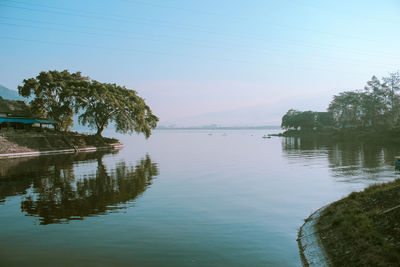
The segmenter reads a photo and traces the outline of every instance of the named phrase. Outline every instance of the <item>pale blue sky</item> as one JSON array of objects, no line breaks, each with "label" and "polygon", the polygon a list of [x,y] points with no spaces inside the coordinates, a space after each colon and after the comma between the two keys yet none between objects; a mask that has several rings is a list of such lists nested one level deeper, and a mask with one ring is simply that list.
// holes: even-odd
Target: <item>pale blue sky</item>
[{"label": "pale blue sky", "polygon": [[148,102],[163,124],[177,123],[190,125],[214,123],[230,125],[279,124],[280,118],[288,108],[325,110],[333,95],[345,90],[361,89],[372,75],[383,76],[390,72],[399,71],[400,53],[400,1],[307,1],[293,0],[271,1],[227,1],[128,0],[100,1],[0,0],[0,84],[14,90],[26,78],[36,76],[40,71],[52,69],[78,71],[99,81],[116,83],[136,90]]}]

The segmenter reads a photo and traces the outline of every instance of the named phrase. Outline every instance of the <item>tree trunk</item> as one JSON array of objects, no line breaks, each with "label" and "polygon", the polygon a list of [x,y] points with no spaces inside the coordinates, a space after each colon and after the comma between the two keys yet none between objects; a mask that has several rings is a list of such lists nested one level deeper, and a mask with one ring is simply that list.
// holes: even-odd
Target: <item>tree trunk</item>
[{"label": "tree trunk", "polygon": [[104,130],[104,126],[101,126],[97,128],[97,131],[96,136],[101,136],[102,131]]}]

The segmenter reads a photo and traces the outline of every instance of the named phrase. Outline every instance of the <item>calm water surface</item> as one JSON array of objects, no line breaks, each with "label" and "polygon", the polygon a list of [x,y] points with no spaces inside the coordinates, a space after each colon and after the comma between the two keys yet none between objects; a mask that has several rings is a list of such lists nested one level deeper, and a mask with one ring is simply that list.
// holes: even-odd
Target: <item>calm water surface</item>
[{"label": "calm water surface", "polygon": [[116,152],[50,156],[35,158],[0,160],[0,266],[300,266],[296,237],[298,228],[306,217],[317,208],[361,189],[372,183],[391,180],[399,176],[394,172],[393,159],[400,152],[400,148],[354,143],[343,144],[286,138],[261,139],[266,131],[204,131],[156,131],[148,141],[138,136],[119,136],[125,147],[122,151]]}]

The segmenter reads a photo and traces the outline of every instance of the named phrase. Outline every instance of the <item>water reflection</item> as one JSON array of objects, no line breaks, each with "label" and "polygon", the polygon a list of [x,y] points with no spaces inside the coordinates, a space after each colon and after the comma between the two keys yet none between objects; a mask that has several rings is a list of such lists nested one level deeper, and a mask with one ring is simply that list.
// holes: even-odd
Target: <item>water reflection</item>
[{"label": "water reflection", "polygon": [[28,215],[38,217],[41,224],[46,224],[67,222],[71,220],[79,220],[85,217],[100,214],[104,214],[112,210],[122,208],[122,204],[133,200],[145,191],[152,182],[153,177],[157,176],[159,171],[156,163],[152,162],[150,156],[146,156],[134,165],[128,165],[123,159],[108,169],[103,162],[104,153],[89,153],[74,155],[63,155],[26,159],[17,159],[0,162],[0,170],[0,201],[4,202],[7,197],[17,195],[23,195],[20,209]]},{"label": "water reflection", "polygon": [[307,160],[328,160],[329,164],[329,168],[335,178],[348,182],[369,179],[377,180],[384,177],[386,172],[393,174],[394,168],[394,162],[395,156],[399,155],[400,151],[399,146],[379,144],[371,142],[342,142],[332,141],[328,139],[304,138],[291,138],[282,138],[282,145],[283,155],[291,162],[299,163],[299,158],[303,164],[307,164]]}]

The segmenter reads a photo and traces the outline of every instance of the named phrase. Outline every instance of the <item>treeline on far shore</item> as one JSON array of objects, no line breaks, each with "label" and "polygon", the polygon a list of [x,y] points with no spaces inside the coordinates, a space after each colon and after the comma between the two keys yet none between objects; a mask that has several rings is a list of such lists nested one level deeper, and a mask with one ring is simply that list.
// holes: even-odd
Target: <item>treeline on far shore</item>
[{"label": "treeline on far shore", "polygon": [[287,136],[322,136],[333,137],[342,139],[355,138],[372,138],[397,139],[400,144],[400,72],[396,72],[380,79],[374,76],[367,83],[363,90],[347,91],[342,92],[334,96],[326,112],[302,111],[291,109],[282,117],[281,127],[286,130],[282,135]]}]

